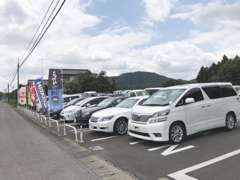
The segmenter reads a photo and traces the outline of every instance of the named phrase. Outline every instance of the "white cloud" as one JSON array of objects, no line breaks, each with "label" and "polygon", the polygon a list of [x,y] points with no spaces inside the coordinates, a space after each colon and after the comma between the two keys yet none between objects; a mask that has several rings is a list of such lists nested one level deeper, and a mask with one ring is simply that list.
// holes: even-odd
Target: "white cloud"
[{"label": "white cloud", "polygon": [[145,9],[147,17],[152,21],[159,22],[161,22],[167,19],[170,14],[174,4],[177,1],[175,0],[143,0],[144,6],[145,4]]},{"label": "white cloud", "polygon": [[[142,70],[156,72],[160,74],[176,78],[193,79],[202,65],[208,65],[217,60],[223,53],[230,54],[236,53],[240,48],[240,37],[239,33],[240,27],[239,23],[235,23],[238,19],[236,14],[229,10],[228,12],[235,15],[226,15],[218,21],[217,15],[211,13],[218,11],[209,4],[205,5],[199,4],[195,5],[181,13],[176,14],[171,18],[189,20],[200,26],[206,22],[215,22],[213,23],[208,23],[208,30],[203,32],[199,29],[191,29],[192,33],[185,39],[177,41],[165,42],[156,42],[152,43],[153,38],[160,35],[153,32],[151,28],[143,29],[133,28],[116,24],[94,34],[94,35],[86,33],[89,28],[94,28],[105,20],[103,17],[87,13],[87,8],[93,4],[92,0],[74,0],[67,1],[61,12],[41,43],[24,66],[21,72],[21,82],[24,83],[28,79],[36,78],[42,75],[42,67],[44,70],[43,75],[47,78],[48,68],[87,68],[94,72],[99,72],[104,69],[110,75],[116,75],[125,72]],[[17,57],[21,56],[25,49],[42,17],[44,11],[49,4],[49,1],[17,0],[10,2],[19,4],[12,7],[21,13],[22,17],[15,17],[15,13],[11,14],[11,18],[2,26],[3,22],[7,19],[1,13],[6,11],[6,4],[7,0],[0,2],[0,57],[4,57],[0,61],[0,89],[6,88],[9,76],[16,67]],[[148,22],[153,23],[165,21],[171,15],[171,11],[174,5],[177,0],[144,0]],[[215,2],[218,6],[226,6],[224,2],[219,3]],[[197,11],[198,7],[202,8],[203,14]],[[228,5],[229,8],[233,6]]]},{"label": "white cloud", "polygon": [[[201,66],[204,65],[208,65],[212,63],[215,56],[211,53],[206,52],[202,50],[193,44],[188,42],[182,41],[174,41],[170,42],[153,46],[148,47],[144,49],[132,51],[128,56],[131,60],[128,61],[128,66],[134,70],[138,69],[151,71],[160,73],[161,74],[176,78],[193,79]],[[144,64],[144,66],[141,65]]]},{"label": "white cloud", "polygon": [[221,1],[214,1],[206,4],[197,4],[193,5],[190,11],[179,13],[172,15],[172,18],[174,18],[192,21],[194,24],[204,26],[202,25],[212,26],[210,27],[216,26],[220,26],[226,23],[224,22],[228,20],[235,21],[239,21],[240,19],[239,8],[240,10],[240,4],[239,2],[233,3],[228,3]]}]

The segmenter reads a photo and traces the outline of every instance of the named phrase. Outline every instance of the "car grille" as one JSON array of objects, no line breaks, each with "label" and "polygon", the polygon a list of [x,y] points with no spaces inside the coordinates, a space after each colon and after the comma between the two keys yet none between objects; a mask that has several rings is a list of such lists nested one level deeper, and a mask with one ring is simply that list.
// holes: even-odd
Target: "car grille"
[{"label": "car grille", "polygon": [[132,114],[132,120],[136,122],[147,122],[149,120],[150,116],[148,115],[140,115]]},{"label": "car grille", "polygon": [[93,122],[98,122],[98,118],[96,117],[91,117],[90,121]]}]

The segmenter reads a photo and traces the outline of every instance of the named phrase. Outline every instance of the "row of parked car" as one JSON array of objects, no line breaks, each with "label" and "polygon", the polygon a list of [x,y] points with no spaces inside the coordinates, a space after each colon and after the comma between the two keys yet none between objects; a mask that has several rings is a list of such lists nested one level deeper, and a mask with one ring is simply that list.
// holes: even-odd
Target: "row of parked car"
[{"label": "row of parked car", "polygon": [[225,127],[229,130],[234,129],[238,120],[240,119],[240,97],[237,92],[233,87],[231,83],[204,83],[200,84],[191,84],[175,86],[157,89],[152,95],[143,94],[142,96],[131,97],[121,96],[113,97],[103,96],[83,98],[83,97],[75,99],[69,102],[56,118],[63,118],[67,122],[76,122],[80,124],[84,127],[88,127],[93,131],[99,131],[113,133],[120,135],[128,134],[131,136],[141,139],[155,141],[170,141],[173,143],[179,143],[183,141],[186,136],[202,131],[214,128]]}]

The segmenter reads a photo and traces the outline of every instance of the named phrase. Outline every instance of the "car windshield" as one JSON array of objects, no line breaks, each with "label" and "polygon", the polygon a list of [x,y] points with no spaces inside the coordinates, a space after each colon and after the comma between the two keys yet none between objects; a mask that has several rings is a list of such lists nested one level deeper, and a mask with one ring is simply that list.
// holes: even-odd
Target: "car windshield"
[{"label": "car windshield", "polygon": [[82,98],[79,98],[71,100],[68,104],[67,102],[67,105],[73,105],[77,103],[82,100],[84,99]]},{"label": "car windshield", "polygon": [[104,100],[97,105],[98,106],[102,107],[106,107],[112,104],[115,99],[116,98],[108,98]]},{"label": "car windshield", "polygon": [[136,104],[139,99],[128,99],[124,100],[115,107],[124,108],[131,108]]},{"label": "car windshield", "polygon": [[152,95],[158,91],[160,90],[158,89],[147,89],[149,90],[145,90],[147,91],[149,95]]},{"label": "car windshield", "polygon": [[154,94],[141,105],[145,106],[165,106],[169,105],[175,101],[185,90],[186,89],[167,89],[163,90],[160,90]]},{"label": "car windshield", "polygon": [[81,101],[80,101],[74,105],[77,106],[82,106],[90,100],[90,98],[86,98],[88,99],[85,99]]}]

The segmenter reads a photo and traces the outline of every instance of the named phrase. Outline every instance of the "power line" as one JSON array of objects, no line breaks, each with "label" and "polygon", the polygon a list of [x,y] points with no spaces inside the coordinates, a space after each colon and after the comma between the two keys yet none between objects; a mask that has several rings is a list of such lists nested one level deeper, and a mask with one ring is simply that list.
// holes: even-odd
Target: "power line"
[{"label": "power line", "polygon": [[[49,24],[45,24],[48,26],[44,29],[43,33],[41,30],[42,33],[38,40],[36,41],[34,45],[31,49],[27,56],[24,59],[20,65],[20,67],[27,61],[29,57],[33,52],[40,42],[48,30],[52,24],[56,17],[59,13],[63,6],[66,0],[63,0],[60,6],[54,15]],[[56,8],[60,1],[61,0],[59,0],[54,8],[52,12],[54,12]],[[54,13],[51,13],[50,18],[51,16]],[[48,20],[50,19],[49,17]]]},{"label": "power line", "polygon": [[[49,6],[48,7],[48,8],[43,17],[41,21],[36,30],[36,31],[33,36],[26,49],[26,50],[22,56],[21,60],[22,59],[23,59],[27,52],[30,48],[30,47],[33,43],[34,40],[42,25],[47,16],[47,15],[53,4],[53,2],[56,0],[52,0]],[[14,73],[13,77],[9,84],[12,85],[18,73],[18,68]],[[39,38],[39,35],[38,36]]]},{"label": "power line", "polygon": [[[30,55],[31,55],[42,39],[52,24],[56,17],[59,13],[65,3],[66,0],[63,0],[61,4],[54,15],[54,17],[53,14],[55,11],[60,1],[61,0],[58,0],[58,1],[48,17],[48,18],[41,30],[41,31],[36,39],[35,38],[46,17],[53,4],[54,0],[52,0],[52,1],[49,6],[43,17],[43,18],[34,35],[29,44],[27,49],[23,55],[21,64],[20,65],[18,61],[18,67],[14,74],[10,84],[12,85],[15,79],[18,74],[19,70],[22,66],[28,59]],[[25,58],[24,57],[31,45],[32,45],[31,50],[30,48],[29,52]],[[53,17],[51,20],[49,19],[53,16]],[[35,39],[35,41],[33,44],[33,40]],[[47,22],[51,21],[50,22],[50,23]]]},{"label": "power line", "polygon": [[54,0],[52,0],[49,6],[42,19],[39,25],[36,30],[36,31],[33,36],[26,49],[26,50],[21,58],[22,59],[23,59],[25,55],[31,46],[38,32],[47,16],[47,15],[53,4]]}]

